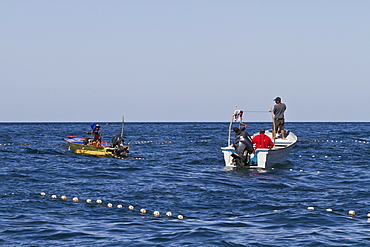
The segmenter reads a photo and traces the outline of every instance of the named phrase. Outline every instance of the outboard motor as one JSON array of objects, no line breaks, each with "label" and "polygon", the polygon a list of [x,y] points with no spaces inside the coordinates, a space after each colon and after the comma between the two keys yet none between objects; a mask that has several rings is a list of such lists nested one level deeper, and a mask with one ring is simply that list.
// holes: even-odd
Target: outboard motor
[{"label": "outboard motor", "polygon": [[112,147],[114,148],[114,152],[113,150],[114,155],[123,157],[127,156],[129,152],[128,147],[125,147],[124,144],[124,140],[123,140],[121,135],[119,134],[114,137],[113,136],[112,143]]},{"label": "outboard motor", "polygon": [[254,150],[253,146],[252,141],[248,133],[243,131],[240,135],[238,135],[234,141],[233,146],[235,148],[236,154],[233,154],[235,164],[240,167],[241,166],[245,166],[249,165],[250,159],[250,158],[249,154],[253,152]]}]

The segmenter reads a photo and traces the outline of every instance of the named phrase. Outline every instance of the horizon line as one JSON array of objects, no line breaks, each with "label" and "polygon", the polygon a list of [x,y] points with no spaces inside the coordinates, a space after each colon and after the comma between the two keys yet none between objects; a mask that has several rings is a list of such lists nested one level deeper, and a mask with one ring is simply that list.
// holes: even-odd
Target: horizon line
[{"label": "horizon line", "polygon": [[[13,123],[122,123],[122,121],[0,121],[0,124]],[[230,121],[128,121],[123,123],[230,123]],[[343,121],[345,120],[337,121],[314,121],[310,120],[312,121],[288,121],[285,123],[370,123],[370,121]],[[242,121],[248,123],[273,123],[270,121]],[[232,122],[235,123],[239,123],[237,122]]]}]

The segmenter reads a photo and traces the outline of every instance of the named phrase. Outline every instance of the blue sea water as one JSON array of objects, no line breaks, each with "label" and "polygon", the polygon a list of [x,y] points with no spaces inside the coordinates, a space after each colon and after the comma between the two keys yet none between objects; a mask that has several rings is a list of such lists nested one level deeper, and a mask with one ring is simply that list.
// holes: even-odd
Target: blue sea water
[{"label": "blue sea water", "polygon": [[[0,153],[1,203],[0,246],[242,246],[370,246],[370,221],[367,216],[370,209],[370,174],[369,170],[370,144],[370,123],[287,123],[286,127],[296,134],[299,140],[286,162],[269,170],[225,169],[221,147],[227,145],[228,123],[125,123],[124,139],[131,147],[130,157],[126,159],[102,158],[71,153],[62,138],[71,135],[88,137],[89,123],[0,123]],[[106,142],[121,131],[121,123],[101,123],[104,136]],[[269,128],[269,123],[249,123],[248,130],[251,134],[262,128]],[[357,216],[348,216],[348,210],[354,210]],[[72,197],[79,197],[79,202],[73,202]],[[159,211],[161,216],[154,216],[153,211]],[[142,208],[147,210],[146,214],[139,213]],[[165,212],[172,212],[173,216],[167,217]],[[103,200],[103,204],[96,204],[97,199]],[[91,199],[93,203],[86,203],[85,199]],[[134,206],[133,210],[127,209],[130,205]],[[183,215],[184,219],[178,219],[178,215]],[[112,208],[108,207],[108,203],[114,204]],[[67,196],[65,201],[60,196]],[[120,203],[124,208],[117,208]]]}]

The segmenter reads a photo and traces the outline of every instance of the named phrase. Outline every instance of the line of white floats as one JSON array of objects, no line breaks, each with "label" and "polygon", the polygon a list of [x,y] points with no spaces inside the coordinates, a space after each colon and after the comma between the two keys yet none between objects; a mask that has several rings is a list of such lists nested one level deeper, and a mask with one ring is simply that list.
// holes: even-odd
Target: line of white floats
[{"label": "line of white floats", "polygon": [[[353,210],[350,210],[347,212],[349,216],[353,217],[357,215],[357,212]],[[326,211],[329,212],[333,212],[334,210],[330,208],[327,208]],[[315,208],[311,206],[306,209],[310,210],[315,210]],[[370,222],[370,211],[367,215],[367,216],[369,219]]]},{"label": "line of white floats", "polygon": [[[113,208],[113,204],[111,203],[104,204],[102,200],[101,199],[97,199],[95,202],[97,204],[105,205],[110,208]],[[158,217],[162,216],[159,211],[153,211],[153,215],[157,217]],[[142,208],[138,211],[142,214],[146,214],[147,212],[147,210],[143,208]],[[76,203],[80,201],[81,200],[77,197],[73,197],[72,200],[72,201]],[[173,216],[172,212],[166,212],[165,216],[166,215],[168,217],[173,217]],[[85,202],[89,204],[94,202],[92,199],[86,199]],[[64,196],[60,196],[60,199],[65,200],[67,200],[67,196],[63,195]],[[177,215],[178,220],[179,219],[183,219],[185,217],[182,215]],[[50,198],[57,199],[58,197],[58,196],[54,194],[50,196],[52,197]],[[116,207],[120,209],[124,207],[123,206],[122,204],[118,204]],[[130,205],[128,207],[129,210],[134,210],[134,206]],[[46,194],[45,192],[41,192],[40,195],[42,196],[46,196]]]},{"label": "line of white floats", "polygon": [[[310,157],[315,158],[319,156],[311,155],[307,155]],[[324,158],[328,158],[330,156],[325,155]],[[343,157],[342,156],[338,155],[340,156],[335,156],[339,158]],[[300,158],[304,156],[300,155],[299,155]],[[331,157],[333,157],[332,155]]]},{"label": "line of white floats", "polygon": [[[337,141],[339,140],[297,140],[300,142],[320,142],[337,143],[354,142],[359,143],[370,144],[370,142],[369,141],[355,140],[349,140],[347,141],[343,140]],[[162,144],[177,143],[177,141],[156,142],[152,141],[142,141],[134,142],[135,141],[126,143],[127,145],[144,144]],[[190,143],[200,143],[209,142],[209,140],[191,140]],[[16,146],[25,146],[33,144],[37,144],[37,142],[32,142],[34,143],[29,143],[19,144]],[[0,146],[7,146],[14,145],[14,143],[0,143]],[[49,144],[54,145],[59,144],[57,143],[51,143]]]},{"label": "line of white floats", "polygon": [[[109,208],[113,208],[113,204],[111,203],[104,204],[102,200],[100,198],[95,201],[96,204],[105,205]],[[356,211],[352,210],[347,211],[348,216],[352,217],[357,216],[357,215]],[[162,216],[160,212],[158,211],[153,211],[153,216],[158,217]],[[77,197],[72,197],[72,201],[76,203],[80,201],[81,200]],[[140,214],[146,214],[147,210],[143,208],[139,209]],[[166,212],[165,216],[170,217],[174,217],[172,213],[173,212]],[[86,199],[85,202],[89,204],[94,202],[92,199]],[[60,196],[60,199],[65,200],[63,201],[67,200],[67,196],[62,195],[64,196]],[[308,209],[306,210],[315,210],[314,206],[310,206],[306,208]],[[177,218],[180,219],[184,219],[184,215],[177,215],[176,219]],[[118,204],[116,207],[119,209],[123,208],[123,204]],[[50,198],[56,199],[59,197],[58,196],[54,194],[50,196],[52,197]],[[134,206],[130,205],[127,208],[130,210],[134,210]],[[334,210],[330,208],[327,208],[326,211],[329,212],[333,212]],[[41,192],[40,195],[42,196],[46,196],[46,192]],[[368,219],[369,223],[370,221],[370,211],[367,215]],[[277,211],[279,210],[274,210]]]},{"label": "line of white floats", "polygon": [[[138,142],[128,142],[125,144],[129,145],[146,144],[155,144],[159,145],[164,144],[177,143],[177,141],[158,142],[150,141],[142,141]],[[210,142],[207,140],[192,140],[188,142],[192,143],[199,143]]]},{"label": "line of white floats", "polygon": [[[128,142],[124,144],[128,145],[132,145],[147,144],[155,144],[160,145],[173,143],[177,143],[177,141],[169,141],[163,142],[145,141],[140,141],[136,142]],[[209,142],[209,140],[191,140],[190,143],[202,143]],[[32,142],[34,143],[28,143],[18,144],[15,146],[26,146],[34,144],[37,144],[37,142]],[[0,143],[0,146],[9,146],[14,145],[14,143]],[[49,143],[47,144],[54,145],[58,145],[58,143]]]},{"label": "line of white floats", "polygon": [[338,141],[339,140],[299,140],[297,141],[306,142],[323,142],[338,143],[353,142],[361,143],[370,144],[370,142],[368,141],[354,140],[350,140],[346,141],[342,140]]}]

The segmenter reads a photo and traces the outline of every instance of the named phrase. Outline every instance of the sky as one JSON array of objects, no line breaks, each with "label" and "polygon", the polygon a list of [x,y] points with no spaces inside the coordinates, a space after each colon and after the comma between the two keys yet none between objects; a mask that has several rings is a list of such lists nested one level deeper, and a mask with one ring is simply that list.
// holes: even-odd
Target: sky
[{"label": "sky", "polygon": [[244,122],[271,121],[269,110],[274,104],[273,98],[279,95],[287,106],[285,117],[287,122],[370,122],[369,98],[370,94],[370,0],[186,0],[65,0],[61,1],[39,0],[0,0],[0,117],[0,122],[120,122],[123,115],[126,122],[229,122],[235,105],[245,111]]}]

